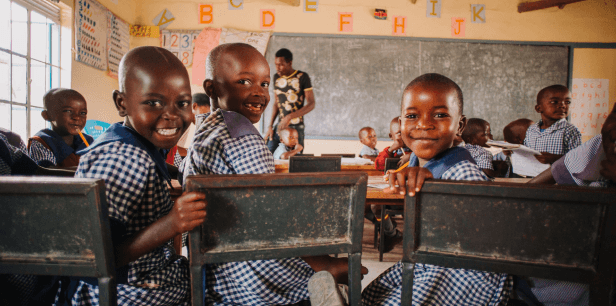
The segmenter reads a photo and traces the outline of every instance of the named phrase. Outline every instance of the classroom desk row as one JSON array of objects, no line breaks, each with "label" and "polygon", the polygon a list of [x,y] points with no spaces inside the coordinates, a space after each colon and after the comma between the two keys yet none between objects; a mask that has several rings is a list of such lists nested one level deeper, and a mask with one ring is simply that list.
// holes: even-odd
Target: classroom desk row
[{"label": "classroom desk row", "polygon": [[[382,175],[383,171],[379,170],[375,170],[374,165],[348,165],[342,164],[341,167],[341,171],[361,171],[365,172],[370,176]],[[289,167],[288,163],[281,163],[275,165],[275,173],[288,173],[288,169]]]}]

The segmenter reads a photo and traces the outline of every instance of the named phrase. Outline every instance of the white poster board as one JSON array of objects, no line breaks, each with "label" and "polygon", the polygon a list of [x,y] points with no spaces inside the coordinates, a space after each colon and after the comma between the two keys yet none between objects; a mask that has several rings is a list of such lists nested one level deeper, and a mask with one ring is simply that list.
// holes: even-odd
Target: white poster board
[{"label": "white poster board", "polygon": [[600,133],[603,125],[609,113],[609,79],[580,79],[574,78],[572,84],[572,102],[569,113],[570,113],[571,123],[577,127],[583,136],[594,136]]},{"label": "white poster board", "polygon": [[77,0],[75,3],[75,29],[76,35],[75,39],[76,53],[76,60],[98,69],[103,70],[107,70],[107,58],[106,54],[107,48],[107,9],[99,3],[93,0]]}]

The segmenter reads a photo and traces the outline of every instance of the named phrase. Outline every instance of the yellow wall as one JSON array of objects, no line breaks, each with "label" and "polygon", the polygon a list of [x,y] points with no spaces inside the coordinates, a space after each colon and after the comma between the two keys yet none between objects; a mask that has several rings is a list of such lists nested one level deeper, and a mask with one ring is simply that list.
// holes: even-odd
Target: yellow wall
[{"label": "yellow wall", "polygon": [[[230,27],[245,30],[259,30],[259,15],[261,9],[274,9],[277,15],[274,32],[338,34],[338,12],[352,12],[354,21],[351,35],[392,35],[391,17],[396,16],[407,16],[407,36],[441,38],[451,38],[451,17],[466,17],[466,39],[573,42],[616,42],[616,5],[611,1],[600,1],[592,0],[567,5],[564,9],[551,8],[533,12],[517,13],[518,1],[486,0],[481,1],[469,0],[442,0],[441,18],[426,18],[426,0],[417,0],[415,5],[409,0],[320,0],[319,13],[303,13],[302,8],[306,0],[301,0],[300,6],[293,6],[282,0],[244,0],[244,10],[227,10],[227,0],[185,0],[181,1],[151,0],[120,0],[117,6],[109,0],[98,0],[128,22],[136,24],[151,25],[154,17],[164,9],[169,9],[176,18],[167,29],[201,29],[206,26],[198,24],[198,7],[199,3],[214,4],[214,20],[210,27]],[[73,63],[73,87],[84,94],[89,102],[90,118],[112,122],[119,119],[111,102],[111,92],[117,85],[117,81],[108,77],[104,73],[79,63]],[[616,84],[614,61],[615,50],[575,50],[574,78],[609,78],[611,84]],[[486,4],[486,24],[471,24],[471,6],[474,2]],[[346,151],[352,149],[343,141],[310,141],[327,151],[328,147]],[[131,47],[147,45],[159,45],[159,39],[143,38],[131,38]],[[377,20],[372,17],[375,8],[385,8],[389,17],[387,21]],[[611,89],[611,101],[615,100],[616,90]],[[199,86],[193,86],[194,91],[203,91]],[[315,97],[319,108],[319,97]]]}]

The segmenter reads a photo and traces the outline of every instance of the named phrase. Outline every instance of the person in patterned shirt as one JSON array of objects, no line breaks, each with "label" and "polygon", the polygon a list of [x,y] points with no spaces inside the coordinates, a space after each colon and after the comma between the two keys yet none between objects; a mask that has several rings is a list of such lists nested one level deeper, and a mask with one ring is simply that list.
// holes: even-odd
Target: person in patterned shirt
[{"label": "person in patterned shirt", "polygon": [[[118,305],[189,305],[190,289],[188,260],[176,252],[173,245],[173,238],[203,223],[206,215],[205,194],[198,192],[184,193],[175,202],[171,199],[168,186],[171,178],[166,166],[164,156],[177,142],[190,124],[191,89],[188,73],[179,59],[166,49],[149,46],[131,49],[122,59],[119,68],[119,90],[113,91],[113,100],[120,116],[125,117],[124,122],[114,124],[83,152],[75,177],[103,179],[105,181],[112,241],[114,247],[116,272]],[[71,280],[58,295],[58,304],[87,305],[99,305],[98,283],[89,279]]]},{"label": "person in patterned shirt", "polygon": [[581,144],[581,134],[575,126],[568,122],[566,118],[569,112],[569,107],[571,103],[571,94],[567,87],[562,85],[553,85],[545,88],[540,91],[537,96],[537,103],[535,107],[536,111],[541,114],[541,120],[528,128],[524,141],[524,145],[543,154],[535,156],[539,162],[546,164],[551,164],[568,152],[577,147]]},{"label": "person in patterned shirt", "polygon": [[[484,181],[488,179],[475,163],[467,150],[458,146],[453,146],[454,137],[461,134],[466,124],[466,118],[462,115],[463,107],[462,91],[456,83],[444,76],[437,74],[425,74],[412,81],[405,89],[402,97],[400,121],[403,141],[413,151],[408,167],[397,173],[390,173],[388,192],[405,194],[407,190],[411,196],[420,191],[424,181],[431,178],[455,180]],[[507,274],[478,271],[467,269],[453,269],[427,264],[415,264],[414,270],[413,303],[417,305],[441,305],[494,306],[506,304],[513,284],[512,279]],[[400,305],[402,286],[402,263],[398,262],[379,276],[364,289],[362,296],[362,305]]]},{"label": "person in patterned shirt", "polygon": [[[307,73],[297,70],[292,67],[293,55],[289,50],[284,48],[277,51],[275,55],[275,64],[277,72],[273,78],[275,98],[276,103],[272,111],[272,115],[266,132],[263,138],[268,141],[267,146],[272,153],[278,148],[280,141],[278,132],[287,127],[293,127],[298,133],[298,143],[304,147],[304,130],[305,128],[303,116],[313,110],[315,106],[315,99],[310,78]],[[276,126],[273,125],[278,116],[279,120]]]},{"label": "person in patterned shirt", "polygon": [[[255,174],[274,173],[274,160],[263,139],[253,124],[258,122],[269,101],[270,70],[266,60],[253,46],[241,43],[219,45],[210,52],[206,61],[206,79],[204,83],[205,91],[211,99],[212,113],[196,115],[196,128],[195,135],[181,170],[183,184],[187,176],[197,174]],[[291,305],[308,300],[308,283],[312,275],[320,271],[329,271],[338,283],[346,283],[348,270],[348,260],[344,258],[334,258],[326,255],[270,260],[259,260],[206,265],[204,298],[206,305]],[[363,267],[364,275],[368,271]]]},{"label": "person in patterned shirt", "polygon": [[464,148],[468,150],[478,166],[490,177],[495,177],[496,173],[493,166],[493,156],[491,152],[485,149],[488,141],[493,139],[491,132],[490,125],[487,121],[479,118],[470,118],[462,134],[462,139],[464,140],[465,144]]}]

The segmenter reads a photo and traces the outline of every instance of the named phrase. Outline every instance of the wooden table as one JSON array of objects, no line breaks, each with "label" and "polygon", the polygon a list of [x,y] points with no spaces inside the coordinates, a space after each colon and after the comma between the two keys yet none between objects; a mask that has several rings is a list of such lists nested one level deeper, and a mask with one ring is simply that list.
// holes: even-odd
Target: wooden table
[{"label": "wooden table", "polygon": [[[370,176],[382,175],[384,171],[376,170],[373,165],[348,165],[342,164],[341,167],[341,171],[361,171],[366,172]],[[275,167],[275,173],[288,173],[288,167],[289,167],[288,163],[284,163],[280,164],[276,164]]]},{"label": "wooden table", "polygon": [[[366,206],[373,205],[404,205],[404,195],[385,193],[383,190],[385,189],[370,187],[370,185],[367,189],[366,201],[365,204]],[[386,184],[382,174],[376,176],[370,175],[368,180],[368,184]]]}]

